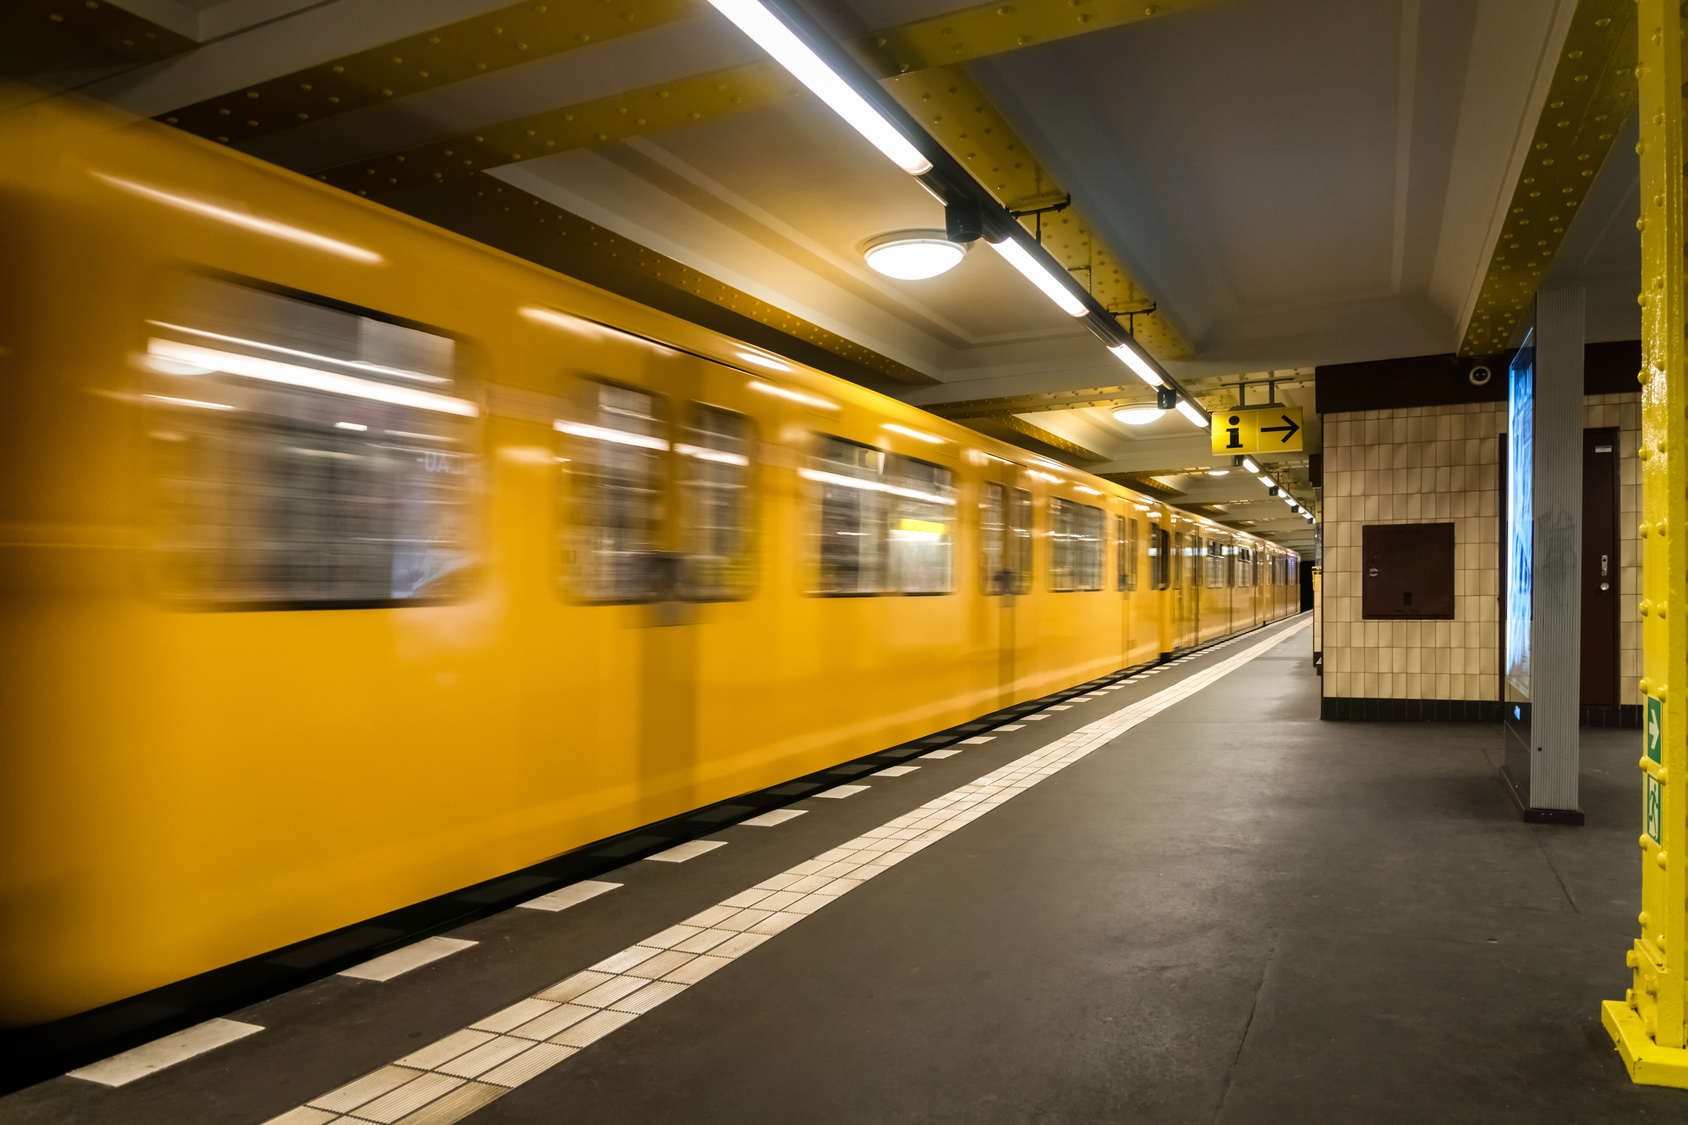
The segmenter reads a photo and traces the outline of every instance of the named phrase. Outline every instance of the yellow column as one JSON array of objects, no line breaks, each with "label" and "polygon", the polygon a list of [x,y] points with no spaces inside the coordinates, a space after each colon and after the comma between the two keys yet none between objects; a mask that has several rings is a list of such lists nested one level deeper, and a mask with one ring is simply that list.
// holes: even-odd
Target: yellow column
[{"label": "yellow column", "polygon": [[1684,971],[1688,966],[1688,880],[1688,642],[1688,519],[1688,349],[1685,345],[1685,244],[1688,240],[1684,192],[1684,31],[1679,0],[1639,0],[1637,25],[1641,195],[1643,351],[1642,388],[1642,563],[1641,602],[1643,650],[1642,832],[1638,840],[1642,863],[1640,935],[1626,956],[1634,978],[1625,1000],[1604,1003],[1603,1020],[1635,1082],[1688,1088],[1688,1037]]}]

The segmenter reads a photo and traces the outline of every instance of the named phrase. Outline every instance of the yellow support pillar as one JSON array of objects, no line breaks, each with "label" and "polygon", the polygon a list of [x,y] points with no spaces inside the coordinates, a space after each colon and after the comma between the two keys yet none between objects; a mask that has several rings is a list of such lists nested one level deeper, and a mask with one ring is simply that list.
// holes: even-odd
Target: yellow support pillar
[{"label": "yellow support pillar", "polygon": [[1684,22],[1678,0],[1638,0],[1638,78],[1641,194],[1643,350],[1642,387],[1642,591],[1644,734],[1642,757],[1642,904],[1640,936],[1626,956],[1634,978],[1625,1000],[1604,1002],[1602,1016],[1634,1082],[1688,1088],[1688,976],[1688,715],[1688,478],[1688,348],[1685,344],[1685,247],[1688,231],[1684,183]]}]

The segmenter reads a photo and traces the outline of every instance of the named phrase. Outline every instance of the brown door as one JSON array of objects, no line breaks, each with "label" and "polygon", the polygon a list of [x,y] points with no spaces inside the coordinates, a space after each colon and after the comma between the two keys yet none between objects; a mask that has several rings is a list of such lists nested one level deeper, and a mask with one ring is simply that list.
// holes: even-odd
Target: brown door
[{"label": "brown door", "polygon": [[1581,706],[1587,708],[1616,708],[1618,704],[1619,602],[1618,467],[1617,428],[1584,430],[1581,634]]}]

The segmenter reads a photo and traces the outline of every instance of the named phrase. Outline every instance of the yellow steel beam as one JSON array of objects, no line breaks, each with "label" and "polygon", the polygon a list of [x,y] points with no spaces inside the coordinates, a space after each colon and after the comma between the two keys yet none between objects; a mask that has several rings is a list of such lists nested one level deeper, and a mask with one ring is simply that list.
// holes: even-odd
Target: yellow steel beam
[{"label": "yellow steel beam", "polygon": [[991,2],[880,31],[860,45],[885,74],[897,74],[950,65],[1091,32],[1210,5],[1216,0],[1078,0],[1020,0],[1011,3]]},{"label": "yellow steel beam", "polygon": [[1552,79],[1546,102],[1534,132],[1530,152],[1517,184],[1459,352],[1466,356],[1499,352],[1506,347],[1611,146],[1611,142],[1635,98],[1635,0],[1580,0]]},{"label": "yellow steel beam", "polygon": [[[908,72],[887,82],[887,88],[1006,208],[1025,210],[1061,201],[1063,195],[1049,174],[1001,115],[958,65]],[[1075,206],[1042,216],[1043,245],[1109,310],[1124,311],[1145,309],[1154,304]],[[1161,360],[1188,356],[1191,349],[1168,320],[1157,311],[1130,318],[1136,338]],[[1038,229],[1037,219],[1022,220],[1027,229]]]},{"label": "yellow steel beam", "polygon": [[1638,0],[1635,31],[1640,46],[1634,72],[1639,84],[1642,268],[1640,301],[1643,307],[1642,432],[1642,679],[1645,727],[1639,764],[1642,772],[1640,935],[1625,955],[1634,984],[1623,1001],[1606,1001],[1601,1016],[1635,1082],[1688,1088],[1688,800],[1688,669],[1688,417],[1688,345],[1688,275],[1684,255],[1688,232],[1688,194],[1685,190],[1684,21],[1678,0]]},{"label": "yellow steel beam", "polygon": [[703,10],[702,0],[548,0],[538,4],[529,0],[393,41],[177,109],[161,119],[203,137],[236,144],[341,113],[436,88],[657,26]]},{"label": "yellow steel beam", "polygon": [[362,195],[375,195],[392,190],[471,177],[484,169],[675,128],[695,121],[764,106],[798,95],[802,88],[782,68],[770,61],[761,61],[507,121],[472,132],[321,170],[316,178]]}]

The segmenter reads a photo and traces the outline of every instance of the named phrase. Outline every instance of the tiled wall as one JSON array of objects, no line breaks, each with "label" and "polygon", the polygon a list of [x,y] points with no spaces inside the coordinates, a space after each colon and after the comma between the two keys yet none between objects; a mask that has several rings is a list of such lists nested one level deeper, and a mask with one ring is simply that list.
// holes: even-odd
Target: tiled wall
[{"label": "tiled wall", "polygon": [[[1326,415],[1324,419],[1325,480],[1323,510],[1325,544],[1322,589],[1324,692],[1326,697],[1463,700],[1496,700],[1499,688],[1499,537],[1501,432],[1505,429],[1505,404],[1485,403]],[[1455,618],[1450,621],[1363,621],[1361,614],[1361,542],[1365,523],[1452,522],[1455,526]],[[1638,703],[1637,561],[1639,394],[1590,396],[1585,401],[1585,427],[1620,425],[1621,598],[1621,703]]]}]

